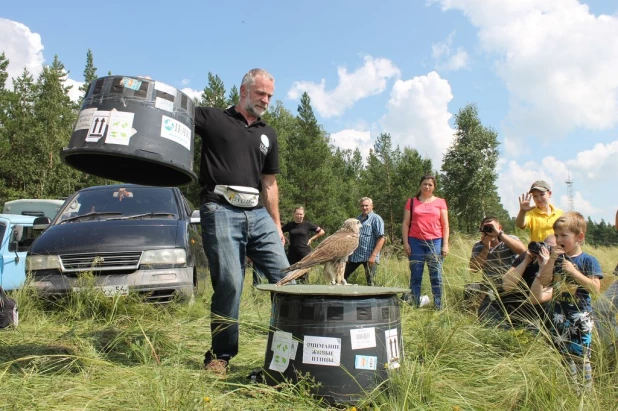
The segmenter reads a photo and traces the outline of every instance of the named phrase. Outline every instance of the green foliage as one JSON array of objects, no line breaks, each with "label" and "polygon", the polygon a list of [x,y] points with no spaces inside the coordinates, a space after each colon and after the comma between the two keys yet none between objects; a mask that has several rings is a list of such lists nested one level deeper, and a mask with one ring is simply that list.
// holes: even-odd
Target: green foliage
[{"label": "green foliage", "polygon": [[80,90],[82,93],[82,100],[86,93],[91,82],[97,79],[96,70],[98,69],[94,66],[92,50],[88,49],[86,59],[86,65],[83,73],[84,77],[84,85],[80,86]]},{"label": "green foliage", "polygon": [[497,179],[496,167],[499,155],[497,133],[493,130],[482,125],[475,105],[469,104],[460,110],[455,117],[456,136],[454,141],[444,157],[442,167],[444,173],[442,183],[445,191],[448,195],[447,199],[450,211],[450,217],[451,226],[467,233],[475,232],[481,219],[489,215],[500,215],[504,217],[508,215],[500,204],[495,183]]}]

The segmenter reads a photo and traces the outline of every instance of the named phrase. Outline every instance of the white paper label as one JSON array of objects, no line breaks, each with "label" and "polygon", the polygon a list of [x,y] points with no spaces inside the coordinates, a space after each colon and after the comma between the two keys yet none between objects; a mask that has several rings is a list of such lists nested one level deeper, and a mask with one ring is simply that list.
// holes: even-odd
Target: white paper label
[{"label": "white paper label", "polygon": [[85,140],[88,142],[97,142],[105,133],[107,129],[109,123],[109,119],[110,111],[96,111],[93,116],[90,124],[88,133]]},{"label": "white paper label", "polygon": [[355,369],[376,370],[377,368],[377,357],[375,356],[356,355],[355,358]]},{"label": "white paper label", "polygon": [[155,97],[155,107],[169,112],[173,112],[174,102],[159,97]]},{"label": "white paper label", "polygon": [[276,331],[273,335],[271,349],[273,352],[273,356],[270,364],[269,369],[280,372],[284,372],[288,368],[290,356],[292,351],[292,334],[290,333],[280,331]]},{"label": "white paper label", "polygon": [[183,146],[190,151],[191,138],[192,134],[190,129],[186,126],[178,121],[166,116],[162,116],[161,137],[169,139]]},{"label": "white paper label", "polygon": [[158,90],[170,95],[176,97],[177,91],[177,89],[164,83],[160,82],[155,82],[155,87],[154,85],[155,90]]},{"label": "white paper label", "polygon": [[110,144],[129,145],[130,137],[137,132],[132,127],[134,117],[134,113],[126,112],[121,112],[114,109],[111,111],[109,119],[109,129],[104,143]]},{"label": "white paper label", "polygon": [[351,346],[352,350],[376,347],[375,328],[371,327],[372,328],[350,329],[351,342]]},{"label": "white paper label", "polygon": [[400,343],[398,337],[397,329],[393,329],[389,330],[385,330],[385,337],[386,347],[388,362],[388,368],[391,369],[399,368],[400,364]]},{"label": "white paper label", "polygon": [[97,111],[97,108],[88,108],[90,109],[85,109],[80,112],[78,119],[75,126],[74,131],[83,130],[89,129],[95,112]]},{"label": "white paper label", "polygon": [[330,366],[340,366],[341,348],[341,339],[339,338],[308,336],[304,336],[303,359],[303,363]]}]

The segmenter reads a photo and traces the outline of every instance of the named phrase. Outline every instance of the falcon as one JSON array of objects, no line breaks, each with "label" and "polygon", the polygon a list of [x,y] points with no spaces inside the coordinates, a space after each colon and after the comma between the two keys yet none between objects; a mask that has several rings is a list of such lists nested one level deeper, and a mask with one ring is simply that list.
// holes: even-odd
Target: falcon
[{"label": "falcon", "polygon": [[355,218],[350,218],[344,222],[343,227],[320,243],[313,251],[298,262],[282,271],[289,273],[275,285],[283,285],[302,276],[312,268],[317,265],[324,264],[324,276],[326,280],[332,284],[343,285],[347,284],[344,278],[345,264],[349,255],[355,251],[359,244],[359,235],[361,224],[359,220]]}]

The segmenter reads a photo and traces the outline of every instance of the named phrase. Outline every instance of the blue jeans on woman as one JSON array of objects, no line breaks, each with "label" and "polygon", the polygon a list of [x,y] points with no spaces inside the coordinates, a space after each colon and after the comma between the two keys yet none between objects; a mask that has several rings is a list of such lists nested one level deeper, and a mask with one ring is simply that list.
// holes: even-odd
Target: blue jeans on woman
[{"label": "blue jeans on woman", "polygon": [[245,209],[218,203],[210,202],[202,205],[200,211],[203,242],[208,261],[212,285],[214,291],[211,303],[211,317],[212,351],[216,358],[228,360],[238,353],[238,327],[239,309],[244,280],[246,256],[251,259],[255,268],[266,276],[270,283],[274,283],[284,277],[283,269],[289,266],[281,240],[273,220],[265,208]]},{"label": "blue jeans on woman", "polygon": [[431,285],[435,308],[439,311],[442,307],[441,303],[442,299],[442,258],[441,254],[442,238],[431,240],[422,240],[410,237],[408,239],[411,250],[411,255],[409,256],[411,276],[410,285],[413,302],[418,308],[420,302],[421,286],[425,262],[427,263]]}]

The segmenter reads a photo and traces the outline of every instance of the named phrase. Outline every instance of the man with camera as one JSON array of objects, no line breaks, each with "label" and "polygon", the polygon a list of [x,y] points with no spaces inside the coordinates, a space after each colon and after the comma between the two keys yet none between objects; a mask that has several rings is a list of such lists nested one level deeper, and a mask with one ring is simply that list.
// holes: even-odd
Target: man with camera
[{"label": "man with camera", "polygon": [[505,234],[497,217],[489,216],[483,219],[480,226],[481,238],[473,247],[469,265],[470,269],[475,272],[482,271],[483,275],[485,296],[480,305],[478,311],[479,320],[484,322],[501,323],[505,318],[505,308],[500,298],[503,293],[502,278],[512,265],[518,255],[526,251],[526,247],[516,236]]}]

